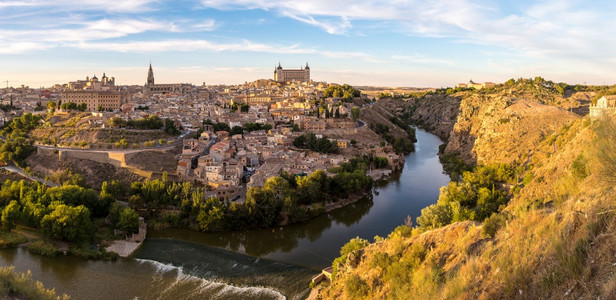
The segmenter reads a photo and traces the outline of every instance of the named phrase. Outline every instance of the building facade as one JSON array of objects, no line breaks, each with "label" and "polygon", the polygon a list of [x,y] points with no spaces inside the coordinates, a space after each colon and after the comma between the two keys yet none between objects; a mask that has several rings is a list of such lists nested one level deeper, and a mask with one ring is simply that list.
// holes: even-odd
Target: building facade
[{"label": "building facade", "polygon": [[489,82],[479,83],[475,83],[472,79],[467,83],[460,83],[456,85],[456,88],[473,88],[476,90],[480,90],[484,88],[491,88],[495,86],[495,83]]},{"label": "building facade", "polygon": [[85,80],[81,80],[69,82],[67,86],[69,90],[93,90],[97,91],[104,90],[110,90],[115,89],[115,77],[107,77],[104,72],[102,78],[99,80],[95,74],[91,79],[88,75]]},{"label": "building facade", "polygon": [[293,81],[306,82],[310,82],[310,69],[307,62],[306,66],[299,69],[283,69],[279,63],[278,67],[274,71],[274,81],[281,83]]},{"label": "building facade", "polygon": [[86,103],[88,111],[97,111],[101,108],[105,110],[119,110],[123,104],[129,103],[129,95],[123,92],[107,90],[108,91],[84,90],[76,90],[74,91],[66,91],[62,93],[61,99],[62,103],[68,103],[70,102],[78,104]]},{"label": "building facade", "polygon": [[190,84],[177,83],[175,84],[155,84],[155,81],[153,71],[151,64],[149,66],[148,73],[145,86],[144,87],[144,91],[155,94],[177,93],[181,94],[192,91],[193,86]]},{"label": "building facade", "polygon": [[591,118],[599,118],[604,115],[609,116],[614,116],[616,113],[616,95],[607,95],[609,96],[604,96],[597,100],[597,103],[594,105],[591,104],[589,108],[589,114]]}]

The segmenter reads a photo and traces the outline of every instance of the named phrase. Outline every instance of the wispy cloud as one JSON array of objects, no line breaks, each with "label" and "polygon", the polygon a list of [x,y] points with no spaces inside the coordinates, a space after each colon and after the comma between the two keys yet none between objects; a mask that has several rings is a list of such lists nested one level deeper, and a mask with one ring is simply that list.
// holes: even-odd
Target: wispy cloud
[{"label": "wispy cloud", "polygon": [[58,9],[64,11],[101,11],[114,12],[137,13],[147,11],[153,9],[151,5],[161,1],[155,0],[141,0],[119,1],[91,0],[82,0],[78,2],[67,0],[32,0],[28,1],[10,1],[0,2],[0,9],[25,6],[47,9],[51,8],[54,10]]},{"label": "wispy cloud", "polygon": [[455,62],[448,60],[431,58],[421,54],[416,53],[409,55],[395,55],[391,56],[391,59],[396,62],[399,62],[413,64],[423,64],[432,65],[437,64],[442,65],[453,66]]},{"label": "wispy cloud", "polygon": [[530,56],[546,57],[555,55],[580,59],[605,56],[607,48],[612,49],[616,43],[605,37],[613,36],[613,28],[616,28],[616,19],[611,15],[616,7],[615,3],[591,3],[579,0],[547,0],[528,5],[520,11],[512,10],[513,3],[482,0],[440,0],[430,1],[340,0],[336,1],[322,0],[204,0],[200,3],[206,7],[224,10],[251,9],[258,9],[275,12],[279,15],[312,25],[332,34],[347,34],[353,27],[355,21],[388,22],[394,30],[413,36],[451,39],[461,42],[496,46],[515,50]]},{"label": "wispy cloud", "polygon": [[214,31],[218,26],[218,25],[215,20],[211,19],[207,19],[209,20],[200,21],[202,22],[192,25],[192,27],[193,29],[201,31]]},{"label": "wispy cloud", "polygon": [[342,52],[314,49],[316,48],[306,48],[299,44],[285,45],[258,43],[246,40],[236,43],[219,43],[206,40],[199,40],[178,39],[174,40],[141,41],[127,42],[84,42],[66,45],[68,47],[72,47],[86,50],[124,52],[141,53],[173,51],[189,52],[194,51],[204,51],[221,52],[225,51],[240,52],[255,52],[279,54],[301,54],[318,55],[331,58],[346,59],[358,59],[370,62],[386,62],[383,60],[362,52]]}]

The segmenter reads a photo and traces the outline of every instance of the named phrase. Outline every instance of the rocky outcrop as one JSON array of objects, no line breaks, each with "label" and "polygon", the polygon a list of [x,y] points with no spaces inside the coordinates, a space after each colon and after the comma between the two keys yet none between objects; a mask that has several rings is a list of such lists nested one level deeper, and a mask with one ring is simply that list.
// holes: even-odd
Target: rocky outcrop
[{"label": "rocky outcrop", "polygon": [[559,107],[542,104],[535,100],[522,98],[515,98],[499,95],[482,95],[474,94],[463,98],[460,104],[460,110],[456,123],[452,129],[445,153],[459,153],[462,159],[469,164],[509,163],[521,159],[527,154],[537,149],[543,140],[563,126],[577,119],[578,116]]},{"label": "rocky outcrop", "polygon": [[415,124],[438,136],[448,142],[444,153],[459,153],[462,159],[468,164],[482,164],[496,162],[508,163],[520,159],[530,151],[535,150],[545,138],[563,126],[580,117],[558,106],[542,104],[546,102],[526,95],[514,97],[505,92],[497,92],[489,94],[466,91],[450,95],[446,94],[429,94],[419,98],[399,99],[383,99],[378,102],[379,106],[407,121]]}]

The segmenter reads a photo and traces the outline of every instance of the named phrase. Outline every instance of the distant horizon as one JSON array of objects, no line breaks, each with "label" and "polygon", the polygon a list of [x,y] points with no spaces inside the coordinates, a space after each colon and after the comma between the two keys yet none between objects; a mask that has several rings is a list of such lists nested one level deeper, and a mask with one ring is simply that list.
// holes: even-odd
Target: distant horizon
[{"label": "distant horizon", "polygon": [[[484,80],[478,80],[471,77],[465,80],[461,80],[447,85],[435,86],[431,86],[395,85],[384,82],[376,84],[364,83],[356,83],[344,81],[332,81],[315,78],[320,73],[311,67],[311,80],[317,82],[324,82],[332,84],[348,84],[353,86],[368,87],[376,87],[386,89],[426,89],[453,88],[460,83],[467,83],[471,80],[479,83],[488,82],[492,82],[496,84],[501,84],[510,79],[527,78],[531,79],[538,76],[556,83],[563,82],[571,85],[580,84],[594,86],[612,85],[615,83],[608,83],[590,84],[587,82],[570,82],[555,80],[539,75],[511,77],[498,81],[488,79]],[[103,71],[99,72],[92,72],[88,74],[62,81],[62,79],[45,81],[44,85],[34,85],[26,83],[18,83],[14,80],[9,80],[8,88],[20,88],[22,84],[33,89],[46,88],[50,88],[57,84],[63,85],[73,81],[81,80],[85,80],[86,76],[91,77],[96,76],[100,78],[104,73],[109,77],[115,77],[116,86],[141,86],[145,85],[147,74],[147,65],[142,72],[143,73],[142,80],[134,80],[130,82],[126,82],[111,69],[112,72]],[[156,84],[191,84],[199,87],[205,83],[207,86],[224,85],[239,85],[265,79],[266,80],[273,80],[273,68],[270,76],[250,79],[235,82],[231,81],[221,82],[197,81],[170,81],[174,76],[165,75],[161,76],[157,73],[157,69],[152,63]],[[0,89],[6,88],[6,82],[3,78],[0,82]],[[126,68],[122,68],[121,72],[126,72]],[[130,74],[138,73],[131,70]],[[166,68],[163,70],[170,70]],[[169,73],[174,74],[174,72]]]},{"label": "distant horizon", "polygon": [[0,85],[6,87],[6,80],[13,86],[47,87],[106,72],[122,85],[139,85],[145,82],[149,61],[153,64],[156,80],[161,83],[232,84],[272,78],[273,68],[280,62],[284,68],[296,68],[309,62],[314,80],[364,86],[414,87],[427,88],[451,87],[471,79],[480,82],[503,82],[511,78],[529,78],[540,76],[549,80],[572,84],[613,85],[616,61],[608,50],[616,47],[616,41],[605,37],[614,36],[616,21],[610,14],[616,9],[616,3],[589,3],[577,0],[536,1],[438,0],[426,2],[402,1],[392,3],[388,1],[344,0],[334,2],[322,0],[191,0],[178,2],[167,0],[138,0],[115,3],[101,0],[85,0],[81,6],[66,0],[17,0],[0,3]]}]

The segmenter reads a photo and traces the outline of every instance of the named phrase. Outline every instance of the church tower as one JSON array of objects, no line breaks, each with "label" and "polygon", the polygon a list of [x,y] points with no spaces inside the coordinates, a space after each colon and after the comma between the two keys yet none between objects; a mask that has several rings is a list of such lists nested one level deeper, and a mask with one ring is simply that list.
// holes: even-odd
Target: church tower
[{"label": "church tower", "polygon": [[146,85],[148,85],[149,86],[154,85],[154,77],[152,67],[150,62],[148,73]]}]

